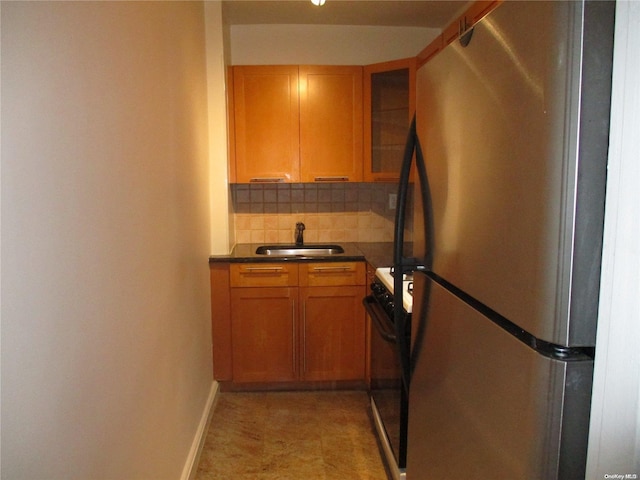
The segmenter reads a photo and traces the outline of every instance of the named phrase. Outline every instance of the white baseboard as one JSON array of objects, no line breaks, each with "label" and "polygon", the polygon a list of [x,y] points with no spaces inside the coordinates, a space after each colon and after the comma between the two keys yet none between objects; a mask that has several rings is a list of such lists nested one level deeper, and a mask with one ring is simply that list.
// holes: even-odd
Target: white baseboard
[{"label": "white baseboard", "polygon": [[193,480],[196,474],[201,453],[205,442],[206,436],[213,412],[216,398],[219,390],[219,385],[217,381],[213,381],[199,424],[181,475],[181,480]]}]

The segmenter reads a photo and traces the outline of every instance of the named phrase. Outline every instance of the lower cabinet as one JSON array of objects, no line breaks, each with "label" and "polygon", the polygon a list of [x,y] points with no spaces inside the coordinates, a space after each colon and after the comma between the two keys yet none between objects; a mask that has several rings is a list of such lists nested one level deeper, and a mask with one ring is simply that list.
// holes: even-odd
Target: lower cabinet
[{"label": "lower cabinet", "polygon": [[291,381],[297,379],[296,356],[297,331],[296,318],[297,294],[298,288],[282,287],[273,288],[231,288],[232,336],[232,364],[233,380],[237,382],[272,382]]},{"label": "lower cabinet", "polygon": [[[220,379],[214,363],[214,372],[217,380],[226,381],[233,385],[273,383],[271,384],[314,382],[365,382],[365,312],[361,302],[365,294],[365,268],[363,262],[325,263],[282,263],[262,264],[229,264],[229,311],[218,319],[230,327],[230,334],[213,340],[214,356],[216,351],[231,351],[231,371]],[[215,305],[212,305],[214,326],[216,321]]]},{"label": "lower cabinet", "polygon": [[364,378],[365,360],[365,318],[362,305],[364,294],[364,286],[344,286],[340,287],[309,287],[300,289],[302,314],[301,323],[301,356],[302,362],[301,371],[303,379],[316,381],[337,380],[360,380]]}]

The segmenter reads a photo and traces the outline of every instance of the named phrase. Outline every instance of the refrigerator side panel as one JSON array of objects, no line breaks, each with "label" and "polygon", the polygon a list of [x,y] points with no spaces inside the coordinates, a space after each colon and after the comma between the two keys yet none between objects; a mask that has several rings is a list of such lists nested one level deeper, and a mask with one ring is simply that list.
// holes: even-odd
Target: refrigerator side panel
[{"label": "refrigerator side panel", "polygon": [[[584,415],[584,391],[590,388],[590,376],[574,375],[575,366],[544,357],[519,341],[438,284],[430,281],[424,274],[415,274],[414,307],[413,373],[410,390],[409,432],[407,462],[407,478],[495,478],[558,479],[569,480],[583,478],[586,459],[586,432],[582,429],[576,436],[564,431],[565,425],[588,424],[588,398],[586,398],[586,418],[568,418]],[[590,370],[592,362],[587,362],[578,369]],[[569,389],[575,390],[581,394],[565,396]]]},{"label": "refrigerator side panel", "polygon": [[583,60],[581,74],[581,119],[575,120],[579,124],[578,141],[575,200],[576,204],[575,217],[565,222],[573,228],[574,250],[572,269],[572,289],[570,293],[570,320],[568,336],[571,344],[595,345],[595,330],[598,311],[604,216],[604,205],[609,137],[611,81],[613,50],[615,2],[605,1],[590,1],[585,3],[584,12]]},{"label": "refrigerator side panel", "polygon": [[577,478],[577,472],[584,478],[586,473],[586,455],[588,444],[589,425],[591,401],[591,394],[593,379],[593,361],[589,362],[568,363],[564,376],[564,382],[562,386],[564,390],[564,401],[562,407],[562,422],[560,452],[560,461],[558,467],[558,479],[571,478]]}]

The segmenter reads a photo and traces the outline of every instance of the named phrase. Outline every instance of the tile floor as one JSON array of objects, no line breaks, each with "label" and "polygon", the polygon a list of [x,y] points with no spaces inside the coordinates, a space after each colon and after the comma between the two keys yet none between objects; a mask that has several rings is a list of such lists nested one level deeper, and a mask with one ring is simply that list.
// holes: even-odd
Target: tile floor
[{"label": "tile floor", "polygon": [[367,393],[359,391],[316,391],[312,392],[281,392],[219,393],[195,480],[277,480],[387,480],[387,475],[381,459],[375,435],[370,420]]}]

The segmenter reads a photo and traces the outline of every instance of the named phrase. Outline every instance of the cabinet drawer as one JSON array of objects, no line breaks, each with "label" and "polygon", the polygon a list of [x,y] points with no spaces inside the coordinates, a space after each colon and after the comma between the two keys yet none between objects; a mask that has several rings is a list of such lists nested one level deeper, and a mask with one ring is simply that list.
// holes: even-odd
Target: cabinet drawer
[{"label": "cabinet drawer", "polygon": [[364,262],[325,262],[323,263],[312,263],[300,264],[300,286],[332,286],[355,285],[365,285],[365,266]]},{"label": "cabinet drawer", "polygon": [[244,263],[242,264],[231,264],[230,269],[230,279],[231,287],[261,287],[284,286],[297,286],[298,282],[298,265],[293,263]]}]

